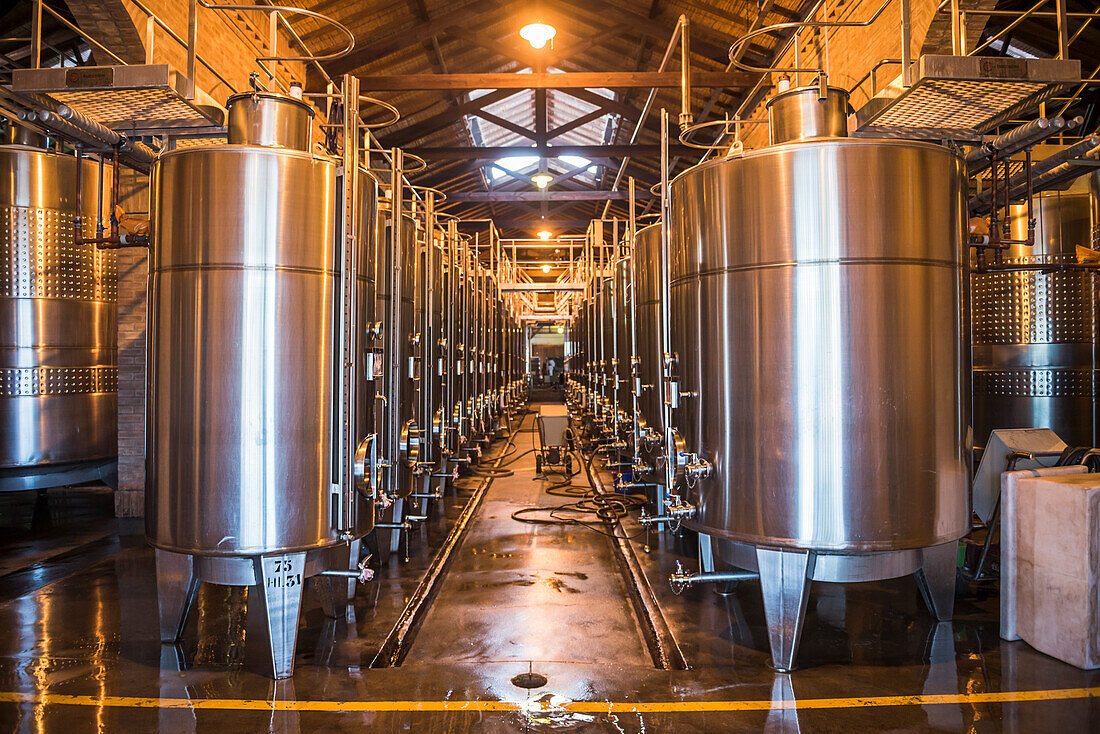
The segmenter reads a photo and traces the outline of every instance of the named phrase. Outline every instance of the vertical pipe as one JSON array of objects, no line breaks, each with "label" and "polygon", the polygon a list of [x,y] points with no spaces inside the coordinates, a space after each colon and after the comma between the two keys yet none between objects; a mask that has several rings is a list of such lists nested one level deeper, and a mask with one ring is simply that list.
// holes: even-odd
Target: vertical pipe
[{"label": "vertical pipe", "polygon": [[[273,57],[278,55],[277,51],[278,41],[278,22],[279,16],[278,11],[272,11],[268,13],[268,54]],[[275,86],[274,82],[277,61],[273,59],[268,61],[267,68],[269,79],[269,89],[274,90]],[[358,101],[354,107],[345,107],[345,118],[350,115],[350,110],[354,109],[358,111]]]},{"label": "vertical pipe", "polygon": [[146,19],[146,29],[145,33],[146,41],[146,47],[145,62],[147,66],[153,64],[154,54],[155,32],[155,18],[150,14]]},{"label": "vertical pipe", "polygon": [[628,234],[628,266],[630,297],[630,367],[629,371],[632,400],[632,414],[633,452],[632,465],[637,466],[640,462],[640,429],[638,420],[639,410],[639,388],[637,376],[638,355],[637,342],[637,303],[635,271],[636,259],[636,180],[631,176],[628,181],[628,205],[629,211]]},{"label": "vertical pipe", "polygon": [[42,30],[42,4],[43,0],[33,0],[32,8],[31,29],[31,69],[37,69],[41,68]]},{"label": "vertical pipe", "polygon": [[662,356],[662,402],[665,451],[665,482],[663,491],[658,488],[657,513],[663,513],[665,495],[675,491],[675,467],[678,460],[673,433],[672,408],[675,397],[671,393],[675,388],[672,382],[673,356],[671,345],[670,247],[669,218],[670,205],[668,172],[669,144],[667,127],[668,115],[667,109],[661,108],[661,184],[660,188],[661,222],[660,267],[661,310],[660,345]]},{"label": "vertical pipe", "polygon": [[901,45],[902,77],[902,83],[905,88],[912,86],[913,82],[913,74],[911,58],[911,34],[910,11],[910,0],[900,0]]},{"label": "vertical pipe", "polygon": [[950,24],[952,48],[952,54],[956,56],[964,55],[962,49],[962,39],[963,31],[961,27],[961,17],[959,0],[950,0]]},{"label": "vertical pipe", "polygon": [[392,220],[390,243],[390,305],[389,344],[390,352],[387,356],[387,406],[388,420],[385,427],[387,432],[388,488],[391,496],[398,496],[400,489],[398,485],[399,469],[401,461],[399,444],[401,427],[400,422],[400,376],[405,366],[398,358],[400,350],[398,346],[401,339],[407,339],[403,317],[403,272],[405,265],[401,258],[401,250],[404,237],[403,202],[403,150],[394,147],[391,151],[391,168],[390,172]]},{"label": "vertical pipe", "polygon": [[340,372],[342,385],[332,387],[339,395],[339,434],[332,439],[338,443],[340,505],[342,514],[338,520],[338,530],[348,531],[355,526],[355,471],[354,466],[359,430],[357,418],[357,366],[359,361],[358,336],[358,254],[361,243],[360,221],[358,207],[360,203],[358,124],[359,120],[357,101],[359,96],[359,81],[357,77],[345,75],[342,86],[346,111],[342,131],[344,139],[341,229],[338,233],[337,251],[340,255],[342,301],[340,343],[333,357],[343,366]]},{"label": "vertical pipe", "polygon": [[692,123],[691,79],[690,58],[689,21],[686,15],[682,14],[679,18],[679,24],[681,31],[681,112],[679,118],[679,124],[682,131],[687,129]]},{"label": "vertical pipe", "polygon": [[186,92],[187,99],[192,100],[196,98],[196,80],[197,34],[197,22],[198,0],[189,0],[188,7],[187,57],[186,66],[187,81]]},{"label": "vertical pipe", "polygon": [[1057,20],[1058,48],[1058,59],[1069,59],[1068,45],[1069,47],[1068,22],[1066,0],[1055,0]]}]

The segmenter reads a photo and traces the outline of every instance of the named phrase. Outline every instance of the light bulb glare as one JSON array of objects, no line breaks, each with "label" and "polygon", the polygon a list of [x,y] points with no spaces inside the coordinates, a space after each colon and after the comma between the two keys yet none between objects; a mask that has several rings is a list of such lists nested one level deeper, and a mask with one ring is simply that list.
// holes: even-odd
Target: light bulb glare
[{"label": "light bulb glare", "polygon": [[541,189],[546,189],[553,177],[546,173],[540,173],[532,176],[532,181]]},{"label": "light bulb glare", "polygon": [[541,268],[543,273],[549,273],[551,268],[548,264],[544,264]]},{"label": "light bulb glare", "polygon": [[543,48],[547,42],[553,39],[556,34],[556,29],[550,25],[536,22],[527,25],[521,28],[520,32],[520,36],[529,42],[531,46],[537,49]]},{"label": "light bulb glare", "polygon": [[538,237],[543,240],[548,240],[551,236],[552,233],[546,230],[542,230],[537,233]]}]

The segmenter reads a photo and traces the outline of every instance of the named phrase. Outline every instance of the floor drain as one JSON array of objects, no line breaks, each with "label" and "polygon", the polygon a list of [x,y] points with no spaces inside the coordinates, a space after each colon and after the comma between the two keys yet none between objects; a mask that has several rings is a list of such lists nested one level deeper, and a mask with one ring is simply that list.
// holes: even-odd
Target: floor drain
[{"label": "floor drain", "polygon": [[515,676],[511,680],[512,684],[518,687],[526,689],[535,689],[540,688],[546,685],[548,680],[545,676],[535,673],[524,673]]}]

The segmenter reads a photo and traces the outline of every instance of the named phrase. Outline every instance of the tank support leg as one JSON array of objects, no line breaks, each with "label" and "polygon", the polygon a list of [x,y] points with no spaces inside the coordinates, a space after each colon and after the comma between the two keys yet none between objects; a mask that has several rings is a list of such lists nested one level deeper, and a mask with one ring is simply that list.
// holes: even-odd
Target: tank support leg
[{"label": "tank support leg", "polygon": [[788,672],[794,669],[808,601],[809,591],[815,563],[815,554],[805,551],[791,551],[761,548],[757,547],[756,551],[773,665],[776,670]]},{"label": "tank support leg", "polygon": [[166,643],[176,643],[182,636],[187,619],[202,581],[194,574],[194,560],[192,556],[157,549],[155,553],[161,642]]},{"label": "tank support leg", "polygon": [[955,593],[958,542],[951,542],[922,549],[922,566],[916,573],[918,583],[923,597],[931,613],[940,621],[947,621],[952,619]]},{"label": "tank support leg", "polygon": [[257,557],[255,561],[259,592],[259,599],[263,606],[266,619],[271,651],[273,676],[278,680],[292,675],[305,571],[305,553],[290,553]]}]

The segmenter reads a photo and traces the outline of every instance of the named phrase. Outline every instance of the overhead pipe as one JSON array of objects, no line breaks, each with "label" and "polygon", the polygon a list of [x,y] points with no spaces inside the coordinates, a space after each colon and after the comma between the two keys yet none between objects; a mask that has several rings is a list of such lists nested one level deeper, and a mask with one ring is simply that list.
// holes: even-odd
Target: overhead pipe
[{"label": "overhead pipe", "polygon": [[[1077,160],[1088,161],[1100,160],[1100,136],[1092,135],[1057,152],[1033,165],[1030,170],[1030,177],[1033,190],[1037,192],[1050,188],[1067,180],[1084,174],[1083,165],[1073,163]],[[1009,199],[1018,198],[1026,193],[1029,175],[1029,171],[1023,171],[1012,176],[1008,181]],[[982,193],[971,200],[971,211],[977,215],[990,211],[993,193],[991,191]]]},{"label": "overhead pipe", "polygon": [[994,156],[1002,160],[1028,147],[1036,144],[1060,132],[1073,130],[1083,122],[1083,117],[1074,118],[1068,121],[1061,117],[1041,117],[996,137],[972,151],[966,157],[969,175],[973,175],[988,168]]},{"label": "overhead pipe", "polygon": [[144,144],[130,139],[94,121],[65,105],[61,105],[45,95],[34,94],[28,95],[38,108],[33,112],[19,115],[22,120],[39,122],[56,133],[93,148],[114,148],[125,155],[128,164],[144,172],[148,171],[156,157],[157,153]]}]

